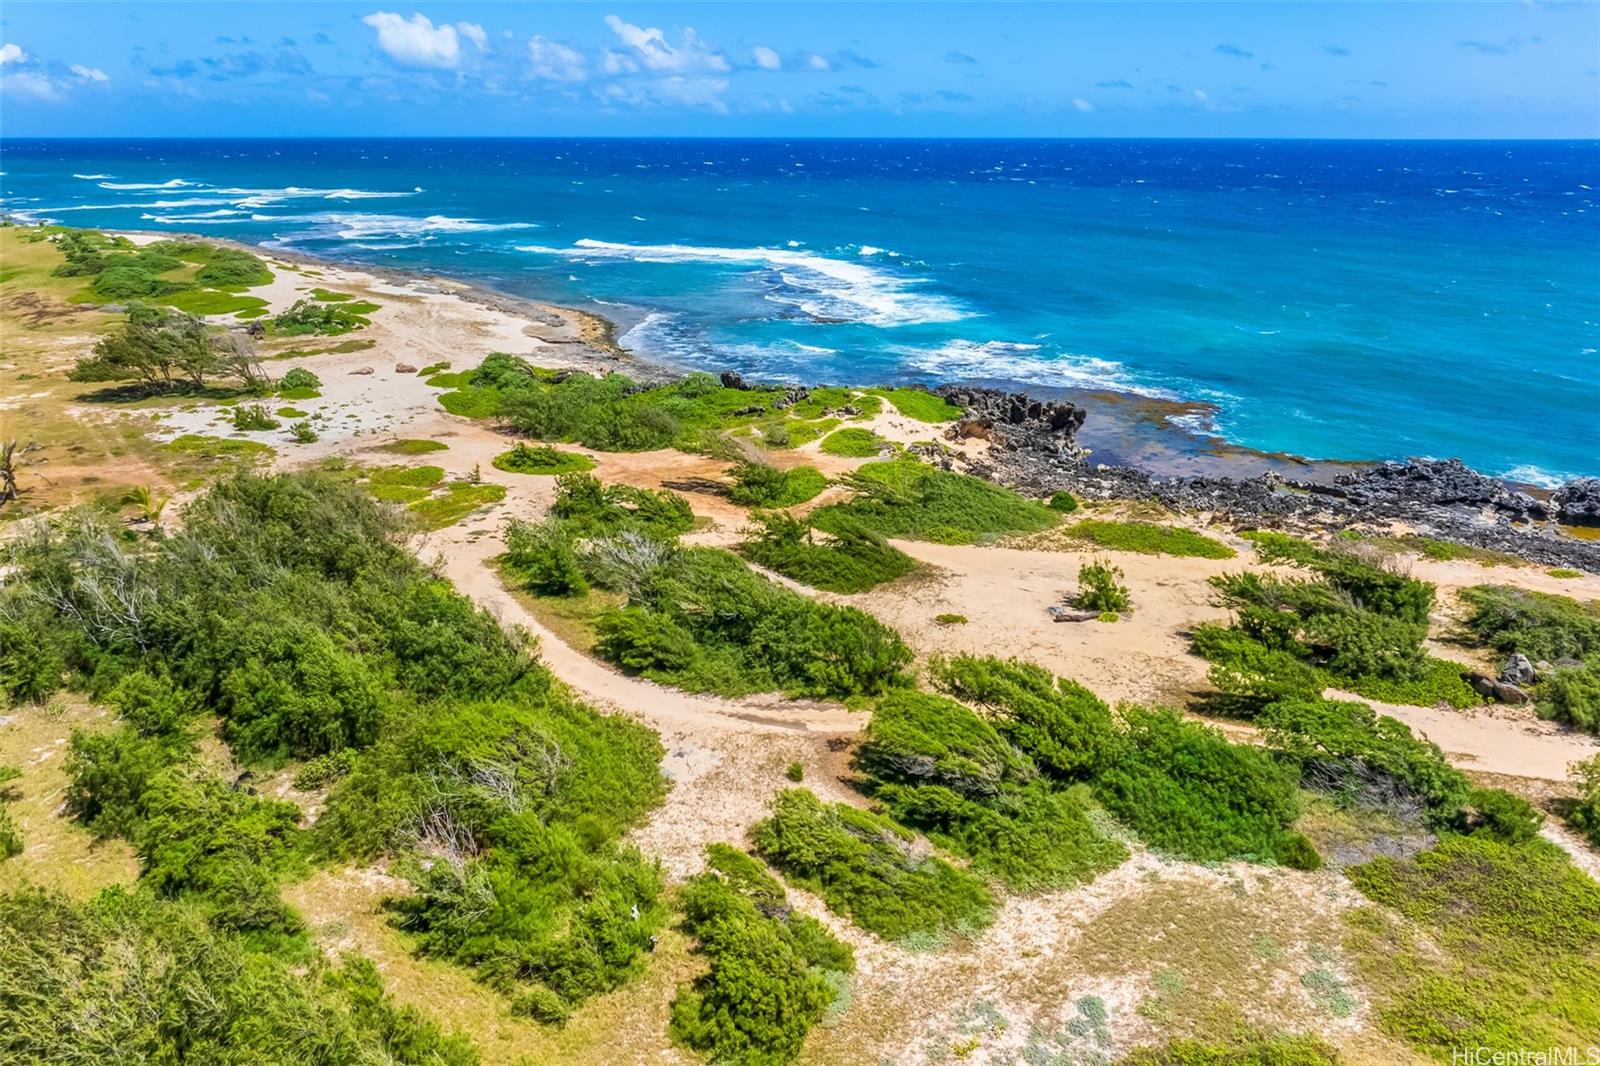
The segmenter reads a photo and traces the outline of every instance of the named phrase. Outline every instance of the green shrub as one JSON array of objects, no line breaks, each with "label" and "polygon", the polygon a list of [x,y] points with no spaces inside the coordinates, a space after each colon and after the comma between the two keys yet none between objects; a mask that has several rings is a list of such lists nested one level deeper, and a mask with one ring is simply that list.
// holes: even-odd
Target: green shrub
[{"label": "green shrub", "polygon": [[305,444],[314,443],[318,438],[318,434],[310,422],[302,420],[291,424],[290,429],[291,438],[298,443]]},{"label": "green shrub", "polygon": [[1577,569],[1566,567],[1557,567],[1546,571],[1547,575],[1559,579],[1574,579],[1583,577],[1583,571]]},{"label": "green shrub", "polygon": [[208,260],[195,275],[195,281],[201,285],[225,289],[247,288],[271,283],[273,276],[264,263],[257,257],[241,250],[218,248],[213,251]]},{"label": "green shrub", "polygon": [[841,594],[862,592],[915,571],[917,561],[886,542],[883,537],[855,523],[840,521],[834,523],[835,533],[820,542],[809,524],[781,512],[754,513],[755,531],[739,548],[740,553],[758,564],[801,583]]},{"label": "green shrub", "polygon": [[574,471],[586,471],[594,468],[594,462],[586,456],[548,447],[531,447],[519,442],[513,449],[497,456],[492,464],[495,468],[509,472],[533,475],[557,475]]},{"label": "green shrub", "polygon": [[1108,550],[1214,559],[1232,558],[1236,554],[1231,548],[1207,536],[1185,529],[1144,522],[1085,519],[1069,527],[1067,531],[1074,538],[1087,541]]},{"label": "green shrub", "polygon": [[732,696],[765,690],[834,698],[878,694],[902,684],[911,653],[893,630],[859,610],[817,602],[761,578],[730,552],[697,547],[675,552],[645,554],[628,583],[629,606],[604,613],[598,620],[596,653],[630,670],[693,691],[712,691]]},{"label": "green shrub", "polygon": [[801,763],[795,762],[790,764],[785,771],[785,777],[789,780],[797,783],[802,781],[804,777],[804,769]]},{"label": "green shrub", "polygon": [[1123,741],[1107,768],[1095,777],[1095,789],[1102,802],[1153,847],[1199,861],[1242,857],[1283,862],[1314,870],[1321,862],[1304,838],[1288,829],[1300,813],[1298,774],[1258,748],[1230,743],[1222,734],[1163,709],[1124,708],[1122,714],[1127,727]]},{"label": "green shrub", "polygon": [[565,523],[578,535],[591,536],[633,531],[656,537],[669,538],[693,529],[694,517],[687,499],[669,490],[648,490],[624,484],[605,486],[597,479],[585,473],[574,471],[558,476],[556,497],[550,513]]},{"label": "green shrub", "polygon": [[1542,686],[1537,709],[1540,716],[1566,723],[1587,732],[1600,734],[1600,655],[1596,655],[1583,666],[1558,668]]},{"label": "green shrub", "polygon": [[1478,584],[1460,592],[1469,612],[1465,623],[1469,631],[1496,651],[1519,651],[1537,663],[1542,660],[1552,664],[1559,659],[1581,659],[1600,654],[1600,602],[1581,603],[1569,597],[1498,584]]},{"label": "green shrub", "polygon": [[476,1066],[479,1056],[466,1036],[447,1035],[412,1007],[399,1007],[385,994],[375,965],[355,956],[334,970],[315,952],[292,961],[250,949],[241,936],[212,928],[188,905],[114,888],[86,903],[32,889],[0,894],[0,968],[6,992],[0,996],[0,1058],[18,1062],[102,1062],[118,1058],[131,1062],[317,1063],[321,1066],[362,1066],[377,1062],[408,1066]]},{"label": "green shrub", "polygon": [[883,817],[842,804],[827,805],[806,789],[787,789],[774,800],[772,815],[752,829],[756,850],[796,884],[820,895],[831,910],[888,940],[915,935],[938,938],[974,933],[992,923],[994,902],[981,880],[934,856],[918,857],[911,846],[911,835]]},{"label": "green shrub", "polygon": [[1212,663],[1211,681],[1232,700],[1234,713],[1247,717],[1275,699],[1316,698],[1325,687],[1338,686],[1375,699],[1431,706],[1441,700],[1462,708],[1482,701],[1461,676],[1462,666],[1427,655],[1424,646],[1435,592],[1432,585],[1393,572],[1345,548],[1325,549],[1282,534],[1252,533],[1257,552],[1265,561],[1304,566],[1316,572],[1312,579],[1288,579],[1252,572],[1212,577],[1219,604],[1235,612],[1234,627],[1196,626],[1193,649]]},{"label": "green shrub", "polygon": [[854,964],[850,947],[832,938],[816,920],[789,911],[783,888],[743,852],[716,843],[709,848],[709,871],[690,880],[679,895],[684,931],[696,939],[696,951],[710,959],[710,970],[691,984],[680,987],[672,1005],[670,1033],[674,1041],[708,1056],[711,1060],[758,1064],[783,1064],[796,1058],[811,1027],[821,1020],[835,999],[835,987],[828,977],[846,979]]},{"label": "green shrub", "polygon": [[233,408],[231,419],[234,428],[241,431],[264,431],[281,427],[281,422],[271,416],[265,406],[258,404],[241,404]]},{"label": "green shrub", "polygon": [[867,789],[896,820],[926,832],[933,841],[972,860],[974,868],[998,877],[1017,890],[1076,884],[1118,864],[1128,856],[1125,847],[1100,835],[1090,816],[1092,804],[1087,788],[1058,789],[1038,778],[1032,762],[1009,744],[996,729],[957,701],[922,693],[900,692],[879,701],[854,764],[866,774]]},{"label": "green shrub", "polygon": [[834,431],[824,437],[818,449],[826,454],[844,457],[868,458],[875,457],[891,446],[889,442],[868,429],[857,427],[846,427]]},{"label": "green shrub", "polygon": [[1570,1046],[1600,1033],[1600,885],[1572,864],[1563,852],[1542,842],[1516,846],[1479,832],[1470,836],[1443,836],[1437,846],[1406,861],[1385,857],[1345,870],[1352,883],[1371,900],[1402,915],[1409,923],[1397,923],[1382,910],[1359,911],[1352,915],[1351,947],[1363,977],[1375,993],[1380,1027],[1426,1052],[1447,1057],[1453,1048],[1482,1046],[1500,1048]]},{"label": "green shrub", "polygon": [[1479,788],[1472,791],[1467,797],[1468,813],[1468,832],[1481,833],[1506,844],[1525,844],[1539,836],[1539,831],[1545,820],[1544,814],[1536,810],[1529,802],[1502,789]]},{"label": "green shrub", "polygon": [[1303,785],[1332,795],[1341,805],[1360,807],[1404,807],[1413,801],[1421,805],[1427,822],[1438,828],[1463,827],[1472,788],[1466,776],[1450,765],[1437,745],[1417,737],[1400,721],[1376,714],[1365,703],[1310,698],[1283,700],[1269,705],[1255,718],[1269,746],[1298,766]]},{"label": "green shrub", "polygon": [[514,520],[507,525],[504,563],[509,572],[526,588],[540,595],[579,596],[588,592],[589,586],[579,562],[571,527],[556,521],[532,524]]},{"label": "green shrub", "polygon": [[1076,512],[1079,508],[1079,502],[1070,492],[1062,490],[1054,492],[1045,505],[1051,510],[1064,514]]},{"label": "green shrub", "polygon": [[1576,798],[1564,813],[1569,824],[1596,846],[1600,846],[1600,755],[1587,760],[1572,763],[1570,767]]},{"label": "green shrub", "polygon": [[286,372],[279,382],[280,389],[290,389],[294,390],[307,389],[319,389],[322,383],[315,373],[303,368],[295,367]]},{"label": "green shrub", "polygon": [[959,544],[1010,533],[1035,532],[1052,527],[1059,519],[1052,511],[1009,490],[974,477],[953,473],[908,458],[864,464],[846,480],[857,494],[851,501],[824,506],[811,514],[815,527],[831,533],[847,523],[856,523],[881,534]]},{"label": "green shrub", "polygon": [[1129,609],[1131,605],[1131,596],[1126,586],[1120,583],[1124,575],[1121,569],[1104,560],[1082,565],[1079,571],[1079,589],[1071,601],[1073,605],[1086,610],[1094,610],[1114,620],[1120,613]]},{"label": "green shrub", "polygon": [[727,472],[734,481],[728,496],[735,503],[746,506],[769,507],[789,507],[812,499],[826,488],[828,481],[815,467],[802,466],[784,470],[763,463],[747,461],[739,463]]}]

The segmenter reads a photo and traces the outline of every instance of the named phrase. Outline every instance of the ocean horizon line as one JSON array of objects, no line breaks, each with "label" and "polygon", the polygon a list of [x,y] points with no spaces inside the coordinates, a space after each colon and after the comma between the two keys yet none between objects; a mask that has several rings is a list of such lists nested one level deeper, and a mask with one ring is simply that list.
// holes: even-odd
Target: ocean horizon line
[{"label": "ocean horizon line", "polygon": [[1600,145],[1600,134],[1584,137],[1319,137],[1076,135],[1067,136],[865,135],[740,135],[718,136],[685,135],[497,134],[403,134],[361,135],[307,134],[257,134],[0,136],[0,148],[7,143],[180,142],[353,142],[535,142],[772,143],[800,142],[854,144],[891,142],[918,143],[1035,144],[1045,143],[1280,144],[1369,144],[1373,145],[1468,144],[1535,144]]}]

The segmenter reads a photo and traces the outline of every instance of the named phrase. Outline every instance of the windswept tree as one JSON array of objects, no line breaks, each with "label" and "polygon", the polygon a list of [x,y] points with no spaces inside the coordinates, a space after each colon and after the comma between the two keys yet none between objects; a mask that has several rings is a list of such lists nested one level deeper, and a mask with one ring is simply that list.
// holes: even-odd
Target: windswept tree
[{"label": "windswept tree", "polygon": [[96,343],[93,354],[79,360],[69,376],[73,381],[90,382],[130,381],[152,392],[169,391],[180,385],[203,386],[206,378],[228,369],[218,337],[195,315],[137,304],[130,308],[123,323]]}]

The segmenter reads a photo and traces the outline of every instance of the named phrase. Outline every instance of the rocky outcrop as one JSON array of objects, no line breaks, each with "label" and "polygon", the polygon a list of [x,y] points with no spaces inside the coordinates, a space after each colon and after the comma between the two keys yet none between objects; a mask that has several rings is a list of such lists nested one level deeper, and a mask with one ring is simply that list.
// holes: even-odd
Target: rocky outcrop
[{"label": "rocky outcrop", "polygon": [[1600,525],[1600,478],[1579,478],[1567,482],[1555,491],[1550,502],[1556,510],[1558,520],[1565,523],[1592,525]]},{"label": "rocky outcrop", "polygon": [[1548,504],[1499,480],[1477,473],[1458,459],[1438,460],[1413,459],[1405,462],[1385,462],[1355,473],[1340,475],[1332,486],[1321,491],[1344,498],[1356,509],[1371,513],[1388,513],[1398,509],[1410,512],[1421,506],[1491,509],[1511,516],[1541,519],[1549,517],[1551,510]]},{"label": "rocky outcrop", "polygon": [[1515,653],[1509,657],[1501,671],[1500,678],[1502,682],[1521,687],[1532,684],[1538,680],[1538,674],[1534,665],[1525,654]]},{"label": "rocky outcrop", "polygon": [[1054,456],[1080,457],[1081,453],[1074,440],[1088,413],[1072,403],[1037,399],[1023,393],[1007,393],[1002,390],[960,385],[946,385],[934,390],[935,394],[964,410],[965,418],[946,432],[950,439],[972,438],[987,430],[987,438],[1007,449]]}]

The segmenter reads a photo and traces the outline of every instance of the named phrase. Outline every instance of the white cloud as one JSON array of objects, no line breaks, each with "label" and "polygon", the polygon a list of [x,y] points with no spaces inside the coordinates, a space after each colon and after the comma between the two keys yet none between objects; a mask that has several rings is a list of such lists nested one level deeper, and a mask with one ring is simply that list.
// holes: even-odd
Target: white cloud
[{"label": "white cloud", "polygon": [[585,80],[587,76],[584,58],[580,52],[570,46],[536,35],[527,42],[533,76],[545,80],[565,82],[577,82]]},{"label": "white cloud", "polygon": [[69,68],[73,74],[86,81],[105,82],[109,80],[107,75],[98,68],[93,68],[78,64],[74,64]]},{"label": "white cloud", "polygon": [[406,66],[451,69],[459,64],[461,57],[458,30],[482,49],[487,40],[481,26],[468,23],[434,25],[430,19],[418,12],[408,20],[396,13],[380,11],[364,17],[362,22],[377,31],[379,47],[395,61]]},{"label": "white cloud", "polygon": [[0,46],[0,66],[16,62],[23,62],[27,60],[27,54],[18,46],[13,43],[6,43]]},{"label": "white cloud", "polygon": [[0,84],[7,92],[14,92],[33,97],[40,100],[55,102],[61,100],[62,96],[54,82],[45,75],[30,71],[21,71],[5,76]]},{"label": "white cloud", "polygon": [[752,50],[752,59],[758,67],[768,70],[778,70],[781,66],[781,60],[777,52],[771,48],[760,44]]},{"label": "white cloud", "polygon": [[1193,95],[1196,100],[1200,102],[1204,102],[1208,100],[1208,94],[1203,90],[1197,88],[1193,90]]},{"label": "white cloud", "polygon": [[818,54],[811,54],[806,62],[811,69],[822,71],[826,71],[831,69],[831,63],[827,58]]},{"label": "white cloud", "polygon": [[632,57],[618,56],[617,67],[626,69],[623,60],[636,59],[638,64],[651,71],[677,73],[700,71],[725,72],[731,68],[729,62],[719,51],[699,37],[692,28],[684,28],[681,43],[675,47],[667,41],[660,28],[645,28],[629,23],[614,15],[606,15],[605,22],[618,37],[633,53]]},{"label": "white cloud", "polygon": [[1072,105],[1077,111],[1087,113],[1095,110],[1094,105],[1086,99],[1080,97],[1072,99]]}]

